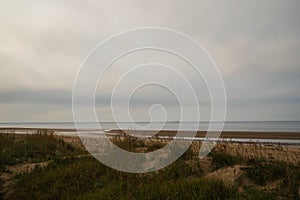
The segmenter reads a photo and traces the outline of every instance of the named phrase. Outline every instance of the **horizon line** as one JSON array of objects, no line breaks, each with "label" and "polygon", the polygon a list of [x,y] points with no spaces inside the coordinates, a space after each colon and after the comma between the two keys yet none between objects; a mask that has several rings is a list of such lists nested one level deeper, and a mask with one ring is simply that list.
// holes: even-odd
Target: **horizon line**
[{"label": "horizon line", "polygon": [[[132,122],[128,121],[117,121],[119,122],[113,121],[89,121],[75,122],[78,123],[169,123],[194,122],[198,123],[221,122],[223,121],[207,121],[209,120],[201,121],[183,121],[175,120],[172,120],[168,121],[136,121]],[[0,124],[11,124],[24,123],[22,124],[31,123],[76,123],[73,121],[10,121],[12,122],[4,121],[0,121]],[[224,123],[229,122],[300,122],[300,120],[225,120]]]}]

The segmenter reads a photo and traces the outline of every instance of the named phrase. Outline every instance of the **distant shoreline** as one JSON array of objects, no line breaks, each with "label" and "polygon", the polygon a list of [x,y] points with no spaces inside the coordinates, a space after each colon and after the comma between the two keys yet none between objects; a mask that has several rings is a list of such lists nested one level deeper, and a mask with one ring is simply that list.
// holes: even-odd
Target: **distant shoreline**
[{"label": "distant shoreline", "polygon": [[[300,140],[300,132],[277,132],[257,131],[222,131],[220,138],[227,138],[250,139],[277,139]],[[52,130],[56,133],[66,132],[67,133],[76,133],[76,129],[69,129],[35,128],[29,128],[9,127],[0,128],[0,132],[19,132],[24,134],[34,132],[38,130]],[[162,130],[157,133],[156,136],[174,137],[178,131],[168,130]],[[134,135],[141,135],[145,136],[152,135],[157,131],[135,130],[130,132]],[[122,134],[123,131],[118,129],[112,129],[114,130],[104,131],[109,134]],[[207,131],[198,131],[196,135],[197,138],[202,138],[206,136]],[[181,136],[185,135],[189,136],[193,133],[190,131],[181,131]],[[80,131],[89,132],[94,132],[98,130],[92,130],[86,129]],[[215,132],[211,131],[212,135]]]},{"label": "distant shoreline", "polygon": [[213,128],[215,123],[219,127],[223,127],[223,132],[272,132],[285,133],[287,132],[300,133],[300,121],[226,121],[222,126],[216,122],[212,122],[212,123],[204,121],[198,122],[180,122],[180,123],[172,121],[164,122],[144,122],[138,121],[140,122],[77,122],[79,123],[71,122],[10,122],[6,123],[0,122],[0,128],[37,128],[58,129],[67,131],[78,128],[81,129],[98,129],[109,130],[113,129],[146,130],[156,130],[175,131],[179,129],[187,131],[196,129],[203,131],[208,130],[209,127]]}]

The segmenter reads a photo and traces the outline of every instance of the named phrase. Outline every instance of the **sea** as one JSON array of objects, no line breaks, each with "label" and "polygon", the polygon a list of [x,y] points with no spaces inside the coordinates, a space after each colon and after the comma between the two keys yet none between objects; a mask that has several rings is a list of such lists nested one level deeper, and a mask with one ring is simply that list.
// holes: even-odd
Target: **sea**
[{"label": "sea", "polygon": [[[79,126],[80,129],[85,131],[87,137],[98,137],[101,130],[104,133],[110,130],[118,129],[129,130],[178,130],[180,126],[180,128],[187,131],[191,130],[195,130],[195,125],[197,125],[197,130],[207,131],[210,124],[215,125],[220,125],[220,122],[180,122],[176,121],[172,122],[133,122],[84,122],[77,123],[77,125],[73,122],[0,122],[0,128],[34,128],[57,129],[61,129],[61,131],[56,133],[60,135],[78,135],[74,132],[65,131],[65,129],[78,129]],[[223,131],[249,131],[276,132],[300,132],[300,121],[226,121],[223,127]],[[300,140],[278,139],[254,139],[225,138],[221,140],[228,140],[234,142],[246,143],[248,142],[267,143],[267,144],[274,143],[279,144],[284,144],[292,146],[300,147]],[[193,140],[203,140],[206,138],[193,138]],[[25,131],[15,132],[16,133],[29,133]]]},{"label": "sea", "polygon": [[[175,121],[173,122],[117,122],[80,122],[77,127],[86,127],[87,130],[90,127],[98,127],[103,130],[119,129],[134,130],[178,130],[181,125],[181,130],[194,130],[195,124],[197,124],[199,130],[207,130],[210,122],[181,122]],[[224,131],[252,131],[275,132],[300,132],[300,121],[225,121],[223,128]],[[5,128],[9,127],[18,128],[38,128],[61,129],[76,129],[75,122],[0,122],[0,128]],[[220,122],[211,122],[212,125],[216,124],[220,124]]]}]

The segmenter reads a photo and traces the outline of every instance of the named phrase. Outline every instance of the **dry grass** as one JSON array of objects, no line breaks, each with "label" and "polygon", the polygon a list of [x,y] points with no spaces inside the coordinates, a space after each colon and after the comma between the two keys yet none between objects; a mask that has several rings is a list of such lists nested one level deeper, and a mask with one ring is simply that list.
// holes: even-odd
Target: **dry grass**
[{"label": "dry grass", "polygon": [[[31,163],[35,160],[46,161],[51,157],[52,161],[41,167],[33,167],[19,174],[14,174],[12,180],[16,183],[10,191],[14,191],[4,198],[10,199],[96,199],[100,197],[108,199],[219,199],[299,199],[300,172],[299,165],[299,149],[274,145],[264,145],[255,143],[243,144],[235,144],[228,142],[222,142],[218,143],[208,157],[202,160],[198,158],[198,152],[201,146],[201,142],[195,141],[191,146],[176,162],[166,168],[153,173],[141,174],[131,174],[119,172],[107,167],[91,157],[79,157],[75,152],[80,152],[83,156],[86,152],[72,145],[76,143],[81,148],[83,147],[79,138],[65,137],[58,137],[53,134],[41,132],[31,136],[18,136],[11,134],[6,134],[1,136],[0,144],[4,147],[6,152],[19,152],[16,148],[35,150],[29,154],[17,154],[11,153],[6,155],[2,153],[0,157],[2,161],[6,159],[14,162],[5,162],[4,169],[14,169],[25,161]],[[172,139],[160,139],[156,137],[149,139],[144,139],[122,134],[110,138],[113,143],[126,150],[134,152],[147,152],[156,150],[166,145]],[[55,147],[54,149],[44,148],[48,143]],[[9,150],[7,142],[14,144]],[[58,150],[62,153],[52,154]],[[36,148],[28,148],[34,144]],[[72,146],[71,150],[68,145]],[[64,153],[66,147],[67,152]]]}]

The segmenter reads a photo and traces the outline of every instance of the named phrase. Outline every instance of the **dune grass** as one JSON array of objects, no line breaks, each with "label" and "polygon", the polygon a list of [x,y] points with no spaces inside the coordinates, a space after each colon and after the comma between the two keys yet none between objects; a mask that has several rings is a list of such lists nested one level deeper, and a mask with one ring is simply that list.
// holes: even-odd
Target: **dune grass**
[{"label": "dune grass", "polygon": [[[165,168],[155,172],[140,174],[132,174],[117,171],[102,164],[91,156],[81,157],[77,155],[86,155],[85,151],[66,143],[61,139],[46,131],[36,134],[23,136],[11,134],[0,134],[0,146],[2,151],[0,155],[1,165],[3,167],[20,163],[53,160],[45,168],[37,167],[32,172],[20,174],[15,177],[9,194],[3,195],[5,199],[94,199],[233,199],[299,199],[298,191],[300,178],[300,170],[298,165],[266,159],[249,159],[214,149],[209,155],[212,160],[212,166],[213,170],[238,164],[247,165],[245,176],[251,181],[251,185],[229,184],[219,180],[206,178],[202,167],[202,163],[195,152],[190,148],[175,162]],[[151,143],[124,135],[113,139],[114,143],[127,150],[132,151],[143,148],[147,151],[152,151],[166,145],[155,141]],[[270,182],[279,180],[280,184],[272,189],[260,189]]]},{"label": "dune grass", "polygon": [[242,164],[245,160],[245,159],[239,156],[234,156],[226,152],[221,152],[213,150],[213,151],[209,153],[209,155],[212,159],[213,160],[213,164],[214,170],[216,170],[225,167],[232,166],[238,164]]},{"label": "dune grass", "polygon": [[277,161],[267,162],[264,160],[257,160],[253,161],[251,166],[247,170],[247,176],[255,183],[261,186],[265,186],[268,183],[279,180],[281,181],[279,185],[276,189],[276,193],[280,196],[286,199],[299,199],[300,177],[300,167],[295,165]]},{"label": "dune grass", "polygon": [[0,170],[4,169],[6,165],[11,165],[18,164],[26,162],[40,162],[50,160],[61,157],[65,156],[69,156],[81,154],[83,151],[74,147],[70,144],[64,142],[62,139],[55,136],[53,131],[44,129],[46,130],[39,130],[34,134],[21,135],[8,133],[4,134],[0,134]]},{"label": "dune grass", "polygon": [[242,156],[243,152],[237,155],[233,155],[225,151],[219,151],[214,149],[209,155],[212,159],[214,169],[219,169],[223,167],[227,167],[235,165],[243,165],[248,166],[246,170],[246,176],[256,185],[260,186],[264,186],[275,181],[280,181],[279,185],[272,191],[262,191],[258,190],[253,187],[244,186],[247,199],[247,198],[258,199],[258,195],[266,198],[264,199],[300,199],[300,190],[300,167],[299,165],[272,159],[270,160],[264,157],[254,158],[252,157],[248,159]]},{"label": "dune grass", "polygon": [[107,167],[91,157],[86,157],[77,159],[68,159],[61,161],[57,161],[51,164],[45,169],[37,169],[33,172],[29,174],[24,174],[18,177],[18,181],[14,189],[19,192],[13,194],[10,199],[105,199],[180,199],[184,198],[189,199],[224,199],[237,197],[237,188],[227,185],[220,181],[201,179],[199,177],[199,172],[195,171],[181,159],[171,165],[163,170],[156,172],[144,174],[132,174],[120,172]]}]

